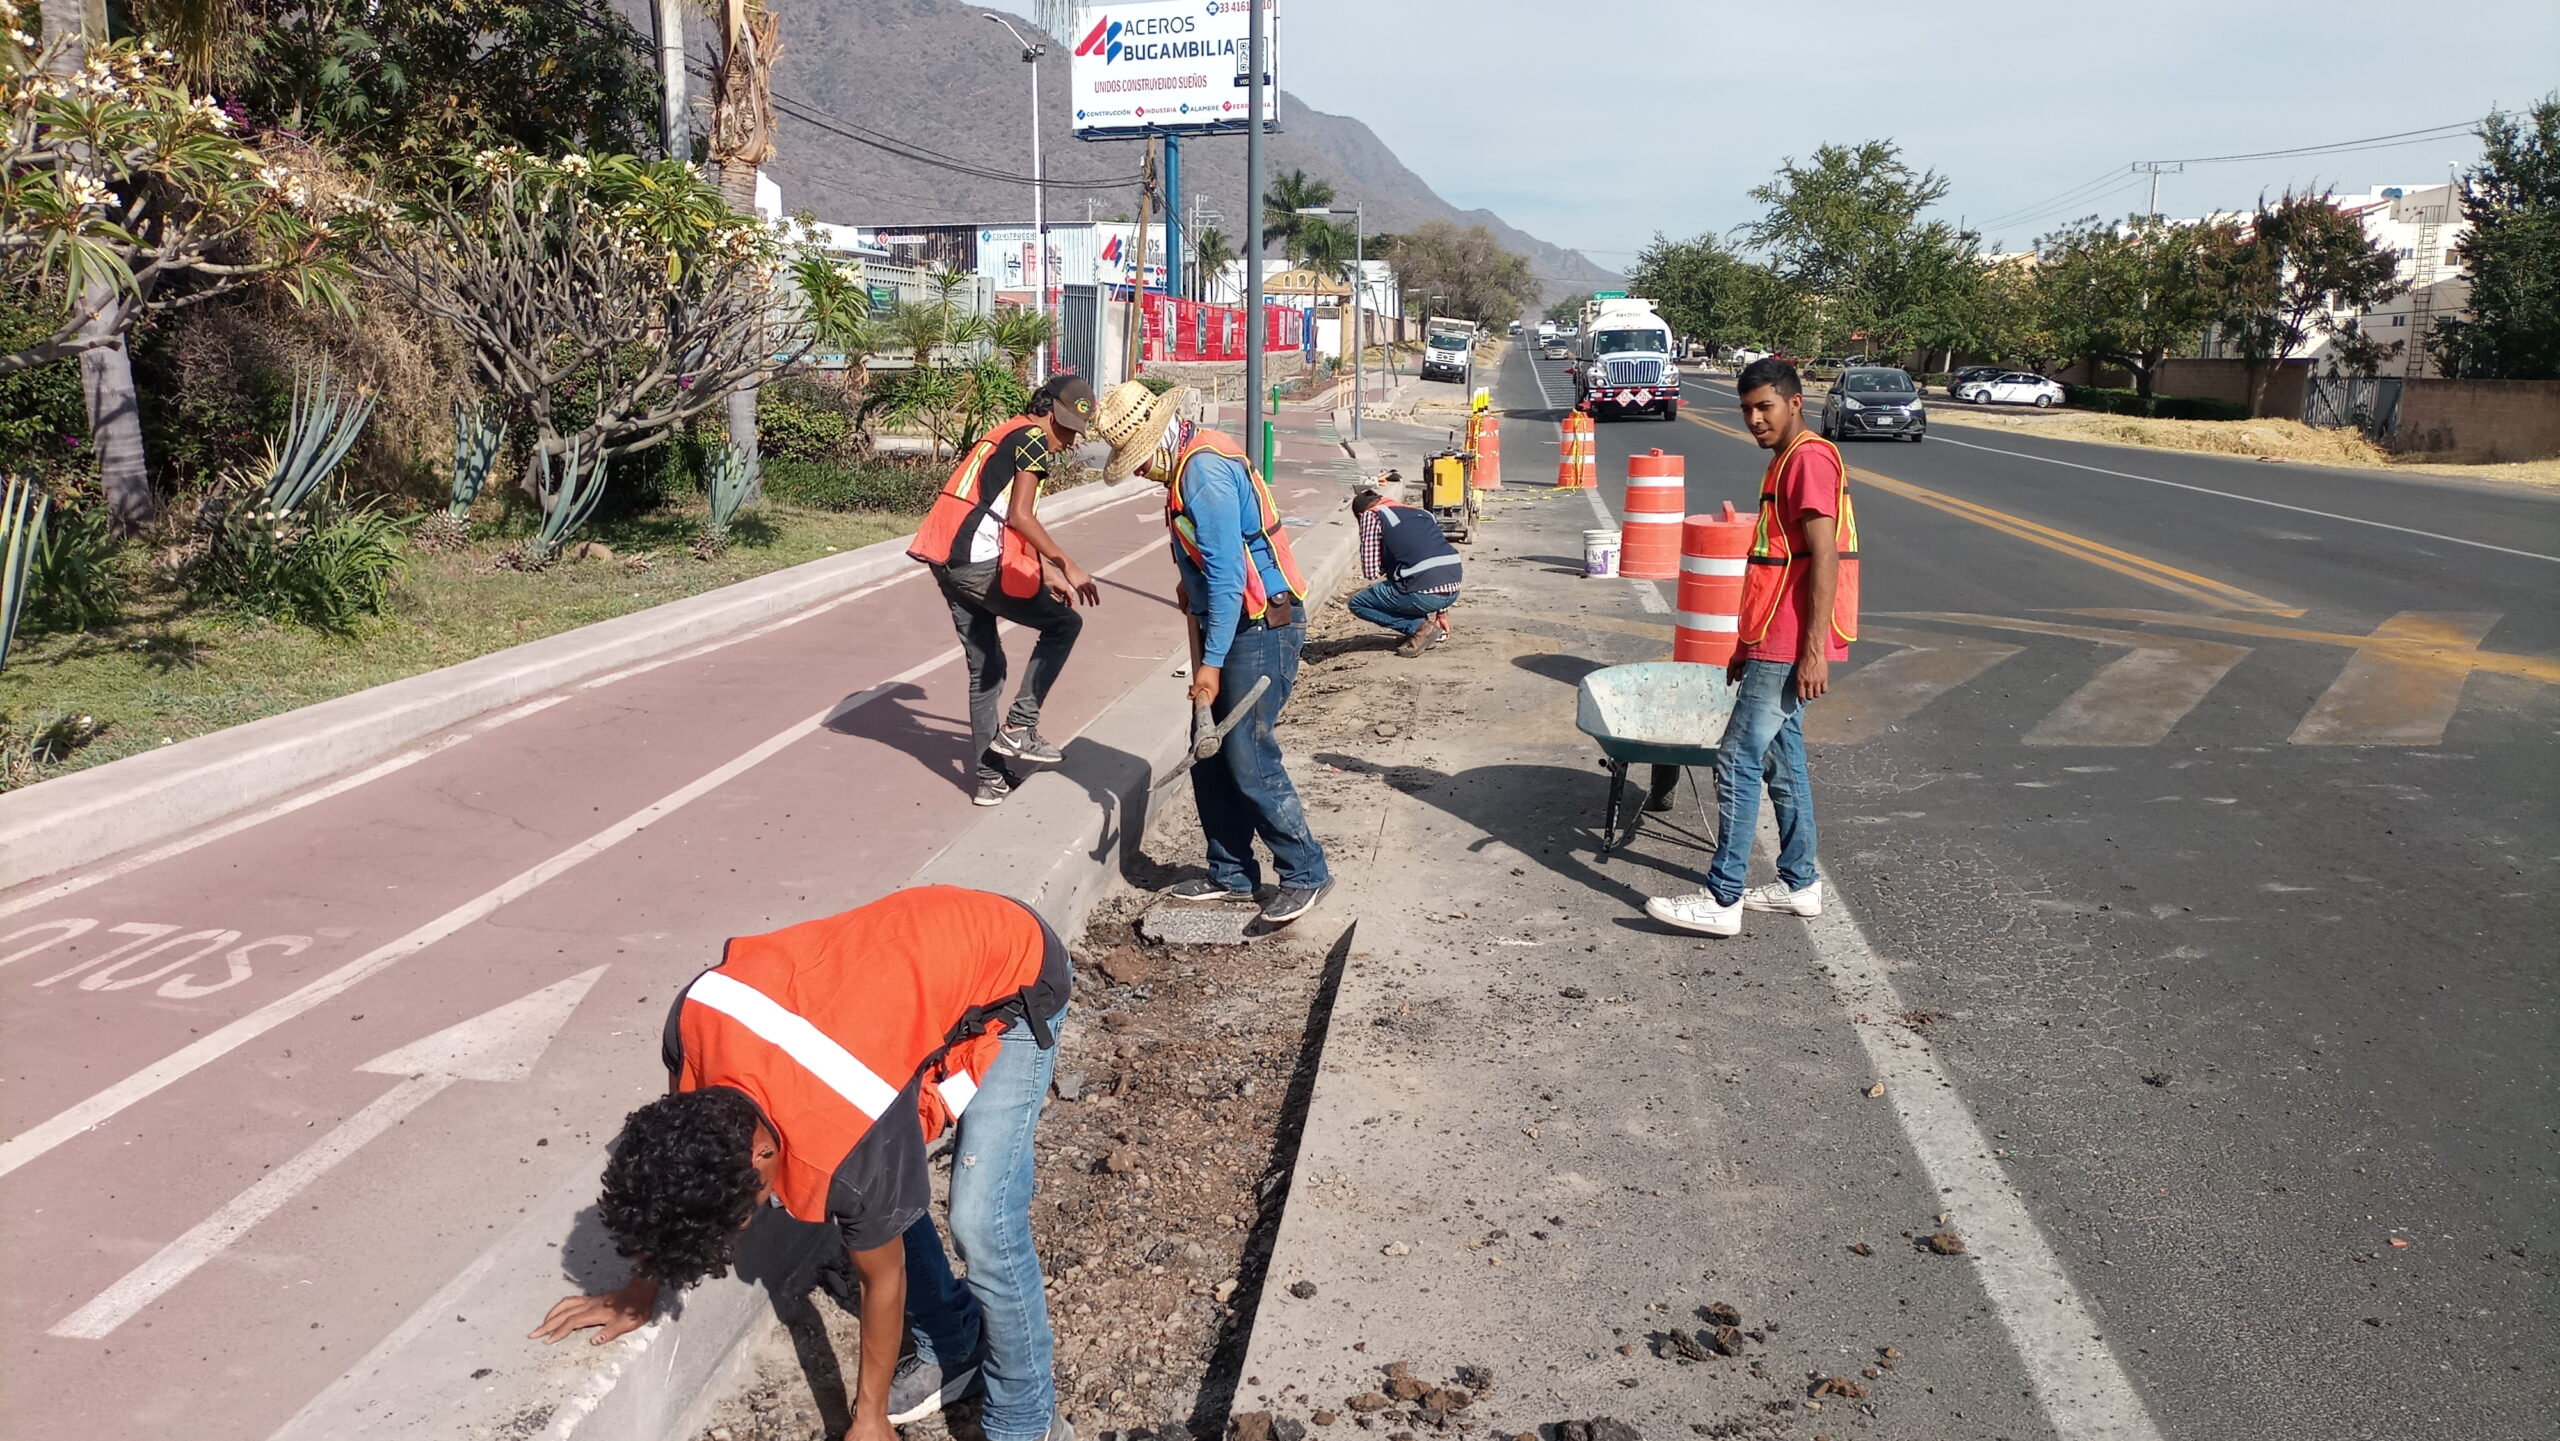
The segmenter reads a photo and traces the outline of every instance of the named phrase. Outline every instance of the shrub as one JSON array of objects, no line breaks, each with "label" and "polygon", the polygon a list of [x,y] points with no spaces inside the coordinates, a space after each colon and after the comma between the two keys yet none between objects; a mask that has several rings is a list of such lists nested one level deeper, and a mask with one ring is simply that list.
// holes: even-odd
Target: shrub
[{"label": "shrub", "polygon": [[33,558],[31,585],[23,620],[26,630],[33,631],[82,631],[112,621],[122,609],[129,588],[120,545],[112,534],[107,514],[101,509],[59,510],[52,515]]},{"label": "shrub", "polygon": [[97,738],[108,728],[92,717],[40,712],[21,727],[0,716],[0,793],[30,785],[43,778],[46,768],[59,763]]},{"label": "shrub", "polygon": [[2132,389],[2065,384],[2065,403],[2105,413],[2185,420],[2243,420],[2251,417],[2246,405],[2199,397],[2144,397]]},{"label": "shrub", "polygon": [[859,433],[852,410],[838,397],[805,380],[790,377],[760,389],[757,406],[758,441],[761,458],[774,460],[839,462],[852,459],[858,448]]},{"label": "shrub", "polygon": [[847,463],[767,458],[763,465],[762,480],[764,495],[774,502],[827,511],[920,514],[929,508],[933,498],[947,478],[947,468],[927,462],[877,458]]},{"label": "shrub", "polygon": [[234,514],[222,520],[188,565],[185,580],[198,598],[248,613],[339,634],[351,632],[363,618],[385,612],[402,564],[399,524],[372,507],[346,510],[316,503],[305,516],[278,521],[254,514]]}]

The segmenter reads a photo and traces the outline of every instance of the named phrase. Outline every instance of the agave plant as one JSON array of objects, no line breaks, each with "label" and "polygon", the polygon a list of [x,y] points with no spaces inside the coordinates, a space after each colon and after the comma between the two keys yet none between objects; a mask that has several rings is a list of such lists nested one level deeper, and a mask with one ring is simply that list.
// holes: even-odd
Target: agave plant
[{"label": "agave plant", "polygon": [[287,430],[281,450],[271,444],[259,483],[261,515],[273,524],[297,513],[349,454],[374,410],[377,396],[365,387],[340,384],[325,364],[318,371],[297,377]]},{"label": "agave plant", "polygon": [[760,478],[760,460],[735,444],[723,444],[707,465],[704,479],[708,500],[708,514],[693,545],[694,554],[700,559],[711,560],[728,548],[731,524],[741,506],[756,492]]},{"label": "agave plant", "polygon": [[428,550],[457,550],[468,541],[470,512],[493,469],[509,430],[501,406],[487,400],[471,405],[458,400],[454,404],[454,458],[447,508],[423,519],[412,536],[413,544]]},{"label": "agave plant", "polygon": [[24,478],[11,476],[0,500],[0,666],[5,666],[6,654],[15,633],[22,607],[33,584],[35,555],[43,540],[49,497]]},{"label": "agave plant", "polygon": [[539,568],[554,559],[564,542],[588,521],[605,491],[607,459],[600,444],[593,447],[593,455],[584,454],[579,439],[571,437],[561,455],[536,457],[540,466],[542,518],[538,533],[523,544],[522,561],[529,568]]}]

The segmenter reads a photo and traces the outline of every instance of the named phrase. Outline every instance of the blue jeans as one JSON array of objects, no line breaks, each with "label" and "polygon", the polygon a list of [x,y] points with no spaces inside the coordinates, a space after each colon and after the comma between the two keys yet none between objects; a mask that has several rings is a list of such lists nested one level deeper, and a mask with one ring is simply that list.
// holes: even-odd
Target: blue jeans
[{"label": "blue jeans", "polygon": [[[976,1352],[982,1335],[986,1344],[982,1428],[990,1441],[1039,1441],[1047,1435],[1056,1398],[1052,1370],[1054,1341],[1046,1310],[1044,1280],[1029,1223],[1034,1174],[1034,1132],[1052,1080],[1058,1051],[1039,1047],[1027,1026],[1015,1023],[1003,1033],[998,1055],[956,1125],[950,1193],[951,1235],[968,1272],[965,1285],[955,1278],[929,1212],[903,1234],[907,1277],[907,1312],[920,1358],[960,1364]],[[1054,1033],[1063,1027],[1064,1014],[1049,1022]]]},{"label": "blue jeans", "polygon": [[1458,592],[1430,593],[1406,593],[1390,580],[1382,580],[1348,597],[1347,606],[1359,618],[1408,637],[1418,631],[1428,617],[1446,608],[1458,598]]},{"label": "blue jeans", "polygon": [[1793,662],[1747,660],[1715,766],[1720,816],[1718,844],[1706,884],[1721,905],[1736,904],[1745,889],[1758,816],[1760,788],[1765,781],[1780,833],[1779,876],[1792,889],[1801,890],[1819,879],[1815,865],[1816,833],[1802,733],[1802,701],[1797,695]]},{"label": "blue jeans", "polygon": [[1259,676],[1272,682],[1250,717],[1228,734],[1218,755],[1191,767],[1193,795],[1206,838],[1209,879],[1233,891],[1252,892],[1260,883],[1261,870],[1252,847],[1257,834],[1270,849],[1280,885],[1298,888],[1319,888],[1330,880],[1322,845],[1312,836],[1299,798],[1284,767],[1274,726],[1294,687],[1305,626],[1302,618],[1283,628],[1254,626],[1238,631],[1228,651],[1212,716],[1222,722]]}]

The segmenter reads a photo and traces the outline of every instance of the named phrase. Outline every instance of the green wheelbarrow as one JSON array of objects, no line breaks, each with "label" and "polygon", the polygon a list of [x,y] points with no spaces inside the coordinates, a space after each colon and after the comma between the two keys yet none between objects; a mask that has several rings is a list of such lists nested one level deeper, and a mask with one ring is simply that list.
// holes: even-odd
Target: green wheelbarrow
[{"label": "green wheelbarrow", "polygon": [[[1638,762],[1679,767],[1712,766],[1737,695],[1722,666],[1683,662],[1652,662],[1602,668],[1583,677],[1578,686],[1577,728],[1595,739],[1604,755],[1600,763],[1609,773],[1609,792],[1600,849],[1602,855],[1632,840],[1642,824],[1642,808],[1624,806],[1627,767]],[[1620,835],[1621,808],[1634,816]]]}]

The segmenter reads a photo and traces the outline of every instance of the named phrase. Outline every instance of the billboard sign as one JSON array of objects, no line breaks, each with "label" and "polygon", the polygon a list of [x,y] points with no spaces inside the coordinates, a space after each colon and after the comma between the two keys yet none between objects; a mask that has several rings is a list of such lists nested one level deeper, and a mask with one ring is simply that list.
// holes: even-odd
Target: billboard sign
[{"label": "billboard sign", "polygon": [[[1250,71],[1246,63],[1252,0],[1122,0],[1118,3],[1081,6],[1071,33],[1071,97],[1074,134],[1083,139],[1107,139],[1151,133],[1184,135],[1241,132],[1248,118]],[[1264,6],[1264,121],[1276,122],[1278,95],[1271,53],[1276,50],[1276,0],[1258,0]]]}]

